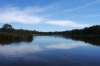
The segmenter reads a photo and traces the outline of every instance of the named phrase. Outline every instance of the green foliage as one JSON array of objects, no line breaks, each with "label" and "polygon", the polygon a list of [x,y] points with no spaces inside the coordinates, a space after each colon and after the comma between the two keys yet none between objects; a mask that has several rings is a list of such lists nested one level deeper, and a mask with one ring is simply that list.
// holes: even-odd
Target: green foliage
[{"label": "green foliage", "polygon": [[94,26],[83,28],[85,29],[76,29],[69,31],[65,31],[61,33],[64,35],[100,35],[100,25],[94,25]]},{"label": "green foliage", "polygon": [[9,24],[4,24],[2,28],[0,28],[0,42],[5,41],[5,42],[8,41],[25,41],[32,40],[33,39],[33,35],[34,31],[26,30],[21,29],[17,29],[11,28],[13,27]]},{"label": "green foliage", "polygon": [[92,35],[90,36],[95,35],[100,35],[100,25],[94,25],[94,26],[83,28],[85,29],[78,29],[68,30],[70,31],[66,30],[68,31],[55,32],[38,32],[38,34],[43,35],[63,35],[67,36],[71,35],[78,36],[82,36],[80,35],[84,36],[87,35],[85,36]]},{"label": "green foliage", "polygon": [[9,24],[4,24],[2,28],[5,29],[12,29],[12,26]]}]

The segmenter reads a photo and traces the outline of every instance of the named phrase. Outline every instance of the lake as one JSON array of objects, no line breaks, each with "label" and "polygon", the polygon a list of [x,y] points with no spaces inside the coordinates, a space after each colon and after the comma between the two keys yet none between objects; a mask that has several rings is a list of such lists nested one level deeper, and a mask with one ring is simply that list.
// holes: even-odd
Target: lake
[{"label": "lake", "polygon": [[100,46],[99,42],[100,39],[96,39],[97,40],[99,41],[94,41],[95,39],[91,38],[90,37],[91,41],[87,41],[90,39],[89,38],[85,40],[78,38],[79,39],[65,37],[59,36],[34,36],[33,39],[33,41],[29,42],[13,42],[9,44],[0,44],[0,66],[100,66],[100,49],[99,44]]}]

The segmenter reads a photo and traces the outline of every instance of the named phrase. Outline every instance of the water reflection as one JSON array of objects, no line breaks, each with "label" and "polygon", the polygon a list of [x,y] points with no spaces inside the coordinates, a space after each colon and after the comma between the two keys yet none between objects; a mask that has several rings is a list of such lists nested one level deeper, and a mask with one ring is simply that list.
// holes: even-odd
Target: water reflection
[{"label": "water reflection", "polygon": [[22,44],[18,45],[12,45],[0,46],[0,54],[6,55],[8,55],[6,56],[11,55],[15,56],[18,55],[16,56],[25,54],[30,53],[37,52],[42,50],[41,47],[40,47],[37,45],[33,45],[29,44],[31,45],[25,44],[20,43]]},{"label": "water reflection", "polygon": [[75,44],[77,43],[68,44],[64,43],[66,44],[62,43],[60,44],[55,44],[57,45],[54,44],[46,46],[46,48],[53,49],[71,49],[76,48],[82,46],[89,46],[83,43]]},{"label": "water reflection", "polygon": [[62,36],[65,37],[67,40],[68,38],[76,41],[82,41],[88,44],[91,44],[96,46],[100,46],[100,37],[98,36],[76,36],[78,37],[74,36]]},{"label": "water reflection", "polygon": [[[51,41],[53,41],[54,40],[56,42],[55,39],[57,40],[58,39],[68,40],[68,39],[74,40],[74,41],[82,41],[85,42],[86,44],[92,44],[92,45],[100,46],[100,37],[97,36],[93,36],[92,37],[91,36],[89,37],[89,36],[38,36],[38,38],[41,38],[41,41],[43,39],[47,41],[50,40],[50,37],[52,39]],[[15,40],[14,38],[12,41],[11,39],[2,39],[2,40],[0,40],[0,45],[7,45],[7,44],[12,44],[12,43],[20,43],[20,42],[33,42],[33,39],[35,39],[37,36],[34,37],[29,39],[29,38],[28,39],[19,39],[19,40]],[[65,47],[64,45],[66,45],[66,44],[60,44],[63,45]],[[61,47],[60,45],[57,45]],[[76,46],[75,44],[74,46]],[[44,42],[47,43],[47,42]],[[42,38],[41,37],[42,37]],[[52,38],[53,37],[53,38]],[[37,40],[37,39],[36,39]],[[59,41],[59,40],[58,41]],[[70,44],[71,45],[71,44]]]},{"label": "water reflection", "polygon": [[18,56],[18,54],[23,56],[23,54],[33,53],[40,52],[48,50],[57,49],[71,49],[79,47],[87,46],[89,45],[82,42],[81,41],[77,43],[78,42],[68,39],[66,39],[62,37],[48,36],[37,36],[33,38],[35,38],[32,42],[28,43],[26,42],[22,42],[15,44],[17,43],[13,43],[6,45],[1,45],[0,48],[0,54],[7,55],[8,56],[9,55]]},{"label": "water reflection", "polygon": [[75,41],[71,39],[68,38],[70,37],[62,37],[58,36],[60,37],[50,36],[35,36],[33,41],[31,42],[22,42],[15,44],[17,43],[15,43],[0,45],[0,66],[100,66],[100,55],[99,51],[100,49],[99,47],[84,43],[83,41]]},{"label": "water reflection", "polygon": [[[59,36],[35,36],[33,41],[31,40],[33,39],[23,40],[23,42],[20,41],[22,40],[18,40],[14,41],[16,40],[10,41],[6,40],[4,41],[0,41],[0,46],[1,44],[0,49],[0,54],[9,55],[17,55],[18,52],[18,54],[33,53],[43,51],[53,49],[73,49],[78,47],[89,46],[89,44],[94,44],[92,45],[100,46],[100,37],[83,37],[77,36],[79,37],[69,36],[71,37],[67,36],[63,36],[65,37]],[[74,41],[72,40],[77,40],[75,41]],[[78,41],[79,42],[75,42],[77,41]]]},{"label": "water reflection", "polygon": [[[12,55],[17,56],[15,55],[19,56],[17,54],[21,55],[29,53],[33,53],[47,50],[50,49],[48,50],[53,49],[71,49],[76,48],[82,46],[89,46],[83,43],[75,44],[76,43],[71,44],[73,43],[69,44],[71,43],[67,44],[68,43],[62,44],[63,43],[59,44],[54,44],[48,45],[48,44],[42,47],[41,46],[37,44],[38,45],[30,44],[22,44],[22,43],[19,45],[10,45],[0,46],[0,54],[8,55]],[[8,51],[9,51],[9,52],[8,53]]]},{"label": "water reflection", "polygon": [[27,42],[32,42],[33,38],[34,37],[30,38],[25,39],[27,38],[23,39],[0,39],[0,45],[5,45],[9,44],[14,43]]}]

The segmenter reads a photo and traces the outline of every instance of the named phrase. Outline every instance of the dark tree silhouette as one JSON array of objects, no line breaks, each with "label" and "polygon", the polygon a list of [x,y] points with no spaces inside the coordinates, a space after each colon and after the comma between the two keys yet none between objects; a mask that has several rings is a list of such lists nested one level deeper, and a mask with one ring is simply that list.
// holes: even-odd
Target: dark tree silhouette
[{"label": "dark tree silhouette", "polygon": [[59,35],[70,36],[68,35],[75,36],[91,36],[95,35],[96,36],[100,36],[100,25],[93,25],[95,26],[86,27],[82,29],[76,29],[63,31],[59,32],[61,31],[55,32],[39,32],[40,34],[45,35]]},{"label": "dark tree silhouette", "polygon": [[3,41],[7,41],[5,40],[13,42],[12,41],[14,42],[17,41],[28,41],[33,39],[33,34],[34,32],[30,30],[16,29],[13,28],[12,25],[8,24],[4,24],[2,27],[1,29],[0,27],[0,42]]},{"label": "dark tree silhouette", "polygon": [[12,26],[9,24],[5,24],[1,27],[4,29],[12,29]]}]

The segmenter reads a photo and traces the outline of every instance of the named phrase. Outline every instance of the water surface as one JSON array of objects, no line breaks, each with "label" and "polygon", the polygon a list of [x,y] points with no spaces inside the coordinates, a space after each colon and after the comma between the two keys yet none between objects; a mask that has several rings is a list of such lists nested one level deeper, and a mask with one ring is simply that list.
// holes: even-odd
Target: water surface
[{"label": "water surface", "polygon": [[57,36],[35,36],[34,38],[33,36],[33,41],[31,42],[19,42],[7,44],[0,44],[0,66],[100,66],[100,49],[99,45],[95,45],[84,41],[76,41],[73,39]]}]

